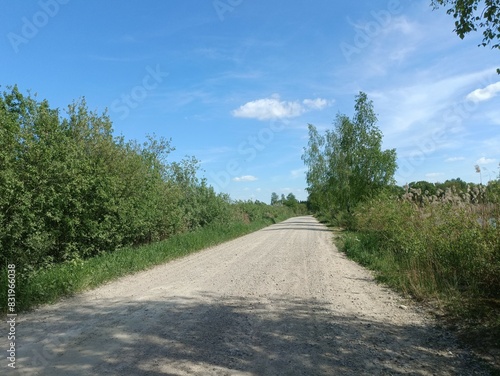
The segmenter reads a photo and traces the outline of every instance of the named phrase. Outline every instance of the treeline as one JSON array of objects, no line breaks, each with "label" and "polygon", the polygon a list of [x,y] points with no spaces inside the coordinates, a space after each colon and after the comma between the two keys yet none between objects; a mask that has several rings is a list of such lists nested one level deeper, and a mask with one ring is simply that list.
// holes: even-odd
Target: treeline
[{"label": "treeline", "polygon": [[[353,120],[339,114],[334,124],[334,129],[321,136],[313,125],[309,130],[309,143],[305,150],[303,159],[308,169],[307,175],[309,199],[318,216],[346,229],[338,238],[341,249],[354,259],[378,271],[380,279],[417,298],[441,303],[444,309],[464,326],[485,329],[483,333],[498,342],[500,335],[500,266],[500,176],[486,185],[467,183],[458,178],[439,183],[432,183],[424,181],[413,182],[402,187],[396,186],[393,177],[396,167],[396,155],[394,150],[382,151],[380,147],[382,135],[376,126],[372,103],[362,92],[356,99],[355,115]],[[476,172],[481,173],[481,168],[476,165]]]},{"label": "treeline", "polygon": [[121,137],[114,137],[111,121],[107,114],[98,114],[88,109],[84,100],[71,104],[65,114],[50,107],[46,100],[39,101],[34,97],[23,94],[15,87],[0,95],[0,271],[9,263],[15,263],[19,272],[27,272],[55,264],[84,259],[106,252],[111,252],[125,246],[142,244],[166,239],[173,235],[213,225],[219,225],[238,221],[247,222],[261,218],[270,219],[286,216],[285,209],[252,202],[233,202],[228,195],[216,193],[204,179],[198,178],[198,161],[192,157],[176,162],[169,162],[166,157],[174,150],[170,140],[151,136],[146,142],[126,141]]},{"label": "treeline", "polygon": [[281,198],[276,192],[272,192],[271,197],[271,202],[270,200],[272,206],[284,206],[290,208],[294,213],[299,214],[306,214],[308,211],[308,203],[301,201],[297,200],[297,199],[293,193],[289,193],[286,197],[282,193]]},{"label": "treeline", "polygon": [[[400,197],[412,198],[416,202],[421,202],[428,201],[432,202],[438,201],[445,196],[449,200],[468,202],[473,204],[500,203],[500,177],[496,180],[490,180],[486,185],[466,182],[459,178],[451,179],[441,182],[434,183],[423,181],[412,182],[404,187],[398,187]],[[480,167],[476,165],[476,171],[480,172]]]}]

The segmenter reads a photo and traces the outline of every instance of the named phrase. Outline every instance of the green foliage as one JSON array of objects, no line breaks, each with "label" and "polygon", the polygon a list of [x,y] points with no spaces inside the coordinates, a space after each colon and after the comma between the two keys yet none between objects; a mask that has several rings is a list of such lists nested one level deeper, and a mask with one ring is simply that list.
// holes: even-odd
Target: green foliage
[{"label": "green foliage", "polygon": [[486,197],[487,201],[491,203],[500,204],[500,178],[499,180],[491,181],[488,184],[486,188]]},{"label": "green foliage", "polygon": [[455,0],[432,0],[432,4],[436,9],[440,6],[448,7],[447,14],[451,14],[455,20],[456,33],[462,40],[470,31],[475,31],[479,28],[483,29],[483,40],[482,45],[486,46],[493,43],[492,48],[500,48],[500,3],[496,0],[484,0],[486,1],[474,0],[463,1]]},{"label": "green foliage", "polygon": [[305,215],[310,211],[308,206],[309,202],[299,202],[293,193],[290,193],[285,197],[283,193],[280,199],[277,193],[273,192],[271,196],[271,206],[284,206],[291,210],[295,215]]},{"label": "green foliage", "polygon": [[291,211],[289,207],[282,205],[267,205],[261,202],[248,200],[249,201],[237,201],[233,202],[232,207],[233,212],[232,217],[232,221],[242,221],[246,223],[264,220],[270,220],[274,223],[281,221],[294,215],[303,214],[302,212]]},{"label": "green foliage", "polygon": [[38,102],[33,98],[23,96],[15,87],[11,93],[5,93],[0,102],[2,136],[0,141],[8,152],[3,155],[4,163],[1,169],[0,194],[2,218],[0,223],[2,264],[8,260],[28,270],[53,263],[94,256],[103,251],[112,251],[124,245],[144,242],[167,237],[168,220],[165,216],[165,209],[160,207],[173,201],[166,189],[168,183],[162,179],[159,152],[170,152],[169,143],[153,141],[140,147],[135,143],[113,138],[111,122],[106,114],[100,115],[88,110],[84,100],[69,106],[66,118],[61,118],[58,110],[51,110],[47,101]]},{"label": "green foliage", "polygon": [[466,183],[466,182],[459,178],[448,180],[447,180],[443,183],[436,183],[436,187],[437,189],[446,190],[447,188],[451,188],[455,190],[457,192],[467,192],[467,188],[471,185]]},{"label": "green foliage", "polygon": [[[128,274],[140,271],[199,250],[237,237],[255,231],[272,223],[272,219],[267,218],[248,223],[237,221],[227,224],[212,224],[198,230],[172,236],[166,240],[137,247],[126,247],[111,253],[104,253],[92,258],[52,265],[47,268],[39,269],[29,274],[17,273],[16,308],[18,312],[31,309],[40,304],[55,302],[62,297],[86,290]],[[7,285],[7,274],[6,269],[0,269],[0,285]],[[7,302],[7,290],[3,288],[0,292],[0,301]],[[3,303],[0,307],[0,312],[5,313],[7,308]]]},{"label": "green foliage", "polygon": [[289,193],[283,203],[286,206],[293,208],[297,207],[299,203],[294,194],[293,193]]},{"label": "green foliage", "polygon": [[[170,140],[150,135],[144,143],[125,141],[123,137],[114,137],[111,122],[107,115],[89,111],[84,100],[71,104],[64,116],[45,101],[23,95],[15,87],[0,95],[0,271],[5,270],[7,264],[15,264],[21,302],[27,307],[85,287],[87,283],[99,283],[126,270],[135,271],[146,265],[151,265],[151,261],[141,262],[142,253],[133,246],[170,239],[175,242],[182,233],[215,232],[211,236],[217,241],[265,224],[275,223],[299,212],[299,206],[292,194],[288,199],[293,205],[270,206],[259,202],[232,202],[227,194],[217,194],[204,179],[198,178],[199,162],[191,156],[176,162],[168,162],[169,153],[174,150]],[[212,244],[203,236],[192,235],[190,245],[181,244],[181,249],[193,249]],[[114,254],[126,247],[128,255],[120,266],[115,263]],[[75,276],[80,265],[93,265],[81,272],[81,280]],[[157,263],[166,259],[159,253],[150,255]],[[2,272],[1,282],[7,273]]]},{"label": "green foliage", "polygon": [[[420,299],[437,299],[443,302],[450,311],[457,315],[475,321],[483,322],[500,297],[500,207],[492,202],[478,203],[472,196],[467,196],[449,187],[446,192],[434,199],[427,197],[421,200],[416,188],[411,190],[400,199],[388,194],[383,194],[361,205],[356,214],[356,233],[348,233],[343,237],[342,248],[349,256],[364,264],[377,270],[384,281]],[[456,301],[476,307],[484,307],[473,312],[462,309],[457,311]],[[500,331],[500,322],[492,322],[496,327]]]},{"label": "green foliage", "polygon": [[270,200],[271,205],[278,205],[279,203],[279,197],[277,193],[276,192],[272,192],[271,197],[271,202]]},{"label": "green foliage", "polygon": [[[462,39],[472,31],[482,30],[483,38],[481,45],[486,46],[491,45],[492,48],[500,49],[500,2],[497,0],[486,0],[482,1],[478,0],[431,0],[431,5],[436,9],[441,6],[446,7],[446,13],[452,15],[455,20],[455,33]],[[500,68],[496,70],[500,75]]]},{"label": "green foliage", "polygon": [[308,169],[306,176],[308,184],[309,199],[316,210],[328,210],[331,217],[333,213],[344,212],[351,213],[354,207],[359,203],[374,196],[394,182],[393,178],[396,168],[396,153],[394,149],[381,151],[382,133],[376,125],[377,119],[373,107],[373,103],[368,98],[366,94],[361,92],[356,98],[354,119],[350,119],[345,115],[339,114],[334,122],[335,130],[328,130],[325,135],[321,136],[313,125],[309,125],[309,140],[308,147],[304,149],[302,158]]},{"label": "green foliage", "polygon": [[408,184],[409,188],[414,189],[419,189],[423,192],[428,192],[428,194],[435,195],[437,190],[438,189],[434,183],[432,183],[425,181],[419,181],[417,182],[412,182]]},{"label": "green foliage", "polygon": [[198,178],[199,165],[197,159],[188,157],[181,161],[168,163],[167,159],[173,148],[169,140],[150,135],[144,144],[114,136],[109,116],[89,111],[84,100],[71,104],[63,116],[46,102],[22,95],[16,87],[0,96],[0,269],[8,263],[15,263],[20,274],[27,274],[56,263],[64,263],[87,259],[105,252],[112,252],[123,247],[159,241],[180,233],[218,224],[227,224],[234,220],[237,212],[254,220],[282,216],[292,212],[287,208],[279,209],[281,213],[275,213],[265,205],[249,204],[244,207],[233,205],[226,194],[218,194],[204,180]]}]

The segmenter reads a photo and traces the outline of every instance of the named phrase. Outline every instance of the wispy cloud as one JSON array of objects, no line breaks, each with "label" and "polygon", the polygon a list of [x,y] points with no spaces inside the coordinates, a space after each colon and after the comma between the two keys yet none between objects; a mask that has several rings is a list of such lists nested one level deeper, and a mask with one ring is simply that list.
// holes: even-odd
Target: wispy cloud
[{"label": "wispy cloud", "polygon": [[480,89],[477,89],[473,91],[467,95],[467,99],[476,103],[479,102],[486,101],[494,97],[499,93],[500,93],[500,81],[495,83],[494,83]]},{"label": "wispy cloud", "polygon": [[496,162],[496,160],[491,158],[482,157],[476,161],[476,164],[482,165],[487,164],[491,164]]},{"label": "wispy cloud", "polygon": [[303,105],[307,108],[311,109],[312,110],[321,110],[330,105],[334,102],[333,101],[329,101],[325,99],[319,98],[315,99],[307,99],[303,100]]},{"label": "wispy cloud", "polygon": [[258,179],[257,177],[250,175],[244,175],[246,176],[236,177],[232,179],[235,182],[250,182],[257,181]]},{"label": "wispy cloud", "polygon": [[304,99],[302,102],[298,101],[281,101],[279,95],[275,94],[269,98],[259,99],[254,101],[248,102],[237,109],[232,111],[233,116],[243,118],[252,118],[260,120],[283,119],[297,117],[308,111],[315,110],[320,110],[330,105],[332,102],[322,98],[310,99]]},{"label": "wispy cloud", "polygon": [[[423,140],[431,140],[433,134],[438,127],[446,132],[439,143],[434,145],[435,150],[451,147],[450,142],[457,147],[461,141],[460,136],[463,132],[463,123],[473,116],[484,116],[477,112],[477,108],[467,103],[464,93],[470,88],[488,80],[491,76],[491,70],[488,69],[442,77],[415,77],[409,85],[403,85],[395,84],[380,91],[368,93],[374,100],[377,107],[382,114],[380,118],[384,133],[390,145],[397,145],[400,152],[406,147],[413,148]],[[399,106],[393,106],[396,102]]]},{"label": "wispy cloud", "polygon": [[446,159],[445,162],[454,162],[461,161],[465,160],[465,157],[450,157]]}]

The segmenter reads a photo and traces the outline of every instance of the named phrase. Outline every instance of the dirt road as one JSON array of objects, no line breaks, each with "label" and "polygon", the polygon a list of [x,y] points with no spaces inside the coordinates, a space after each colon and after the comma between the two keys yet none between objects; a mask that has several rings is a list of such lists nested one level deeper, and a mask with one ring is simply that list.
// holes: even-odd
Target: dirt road
[{"label": "dirt road", "polygon": [[487,375],[465,350],[458,348],[451,335],[435,328],[432,319],[405,304],[397,295],[373,282],[371,274],[339,253],[332,244],[332,233],[311,217],[296,217],[227,243],[126,278],[61,302],[18,317],[17,332],[17,374],[40,375],[310,375]]}]

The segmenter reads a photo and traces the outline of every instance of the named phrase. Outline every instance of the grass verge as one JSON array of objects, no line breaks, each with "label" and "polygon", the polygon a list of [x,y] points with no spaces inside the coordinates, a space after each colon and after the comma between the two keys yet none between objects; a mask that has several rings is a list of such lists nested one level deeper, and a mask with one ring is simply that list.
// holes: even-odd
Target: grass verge
[{"label": "grass verge", "polygon": [[[123,276],[145,270],[152,267],[189,254],[201,250],[258,230],[287,218],[278,218],[257,220],[248,224],[239,222],[228,225],[207,227],[193,232],[176,235],[164,241],[134,248],[126,248],[110,253],[105,253],[91,259],[56,265],[46,269],[42,269],[28,275],[24,275],[16,269],[15,308],[16,313],[30,310],[41,304],[52,303],[63,297],[90,289]],[[1,309],[2,313],[7,313],[7,288],[2,288],[0,292]],[[1,270],[0,286],[7,286],[7,270]]]},{"label": "grass verge", "polygon": [[467,292],[442,278],[434,262],[430,262],[423,257],[413,259],[407,255],[394,253],[385,241],[381,239],[376,233],[357,231],[341,231],[336,237],[336,245],[346,256],[371,270],[375,271],[376,279],[406,296],[411,297],[424,304],[450,329],[457,333],[460,338],[485,360],[489,363],[493,375],[500,375],[500,301],[496,299],[487,299],[475,292]]}]

